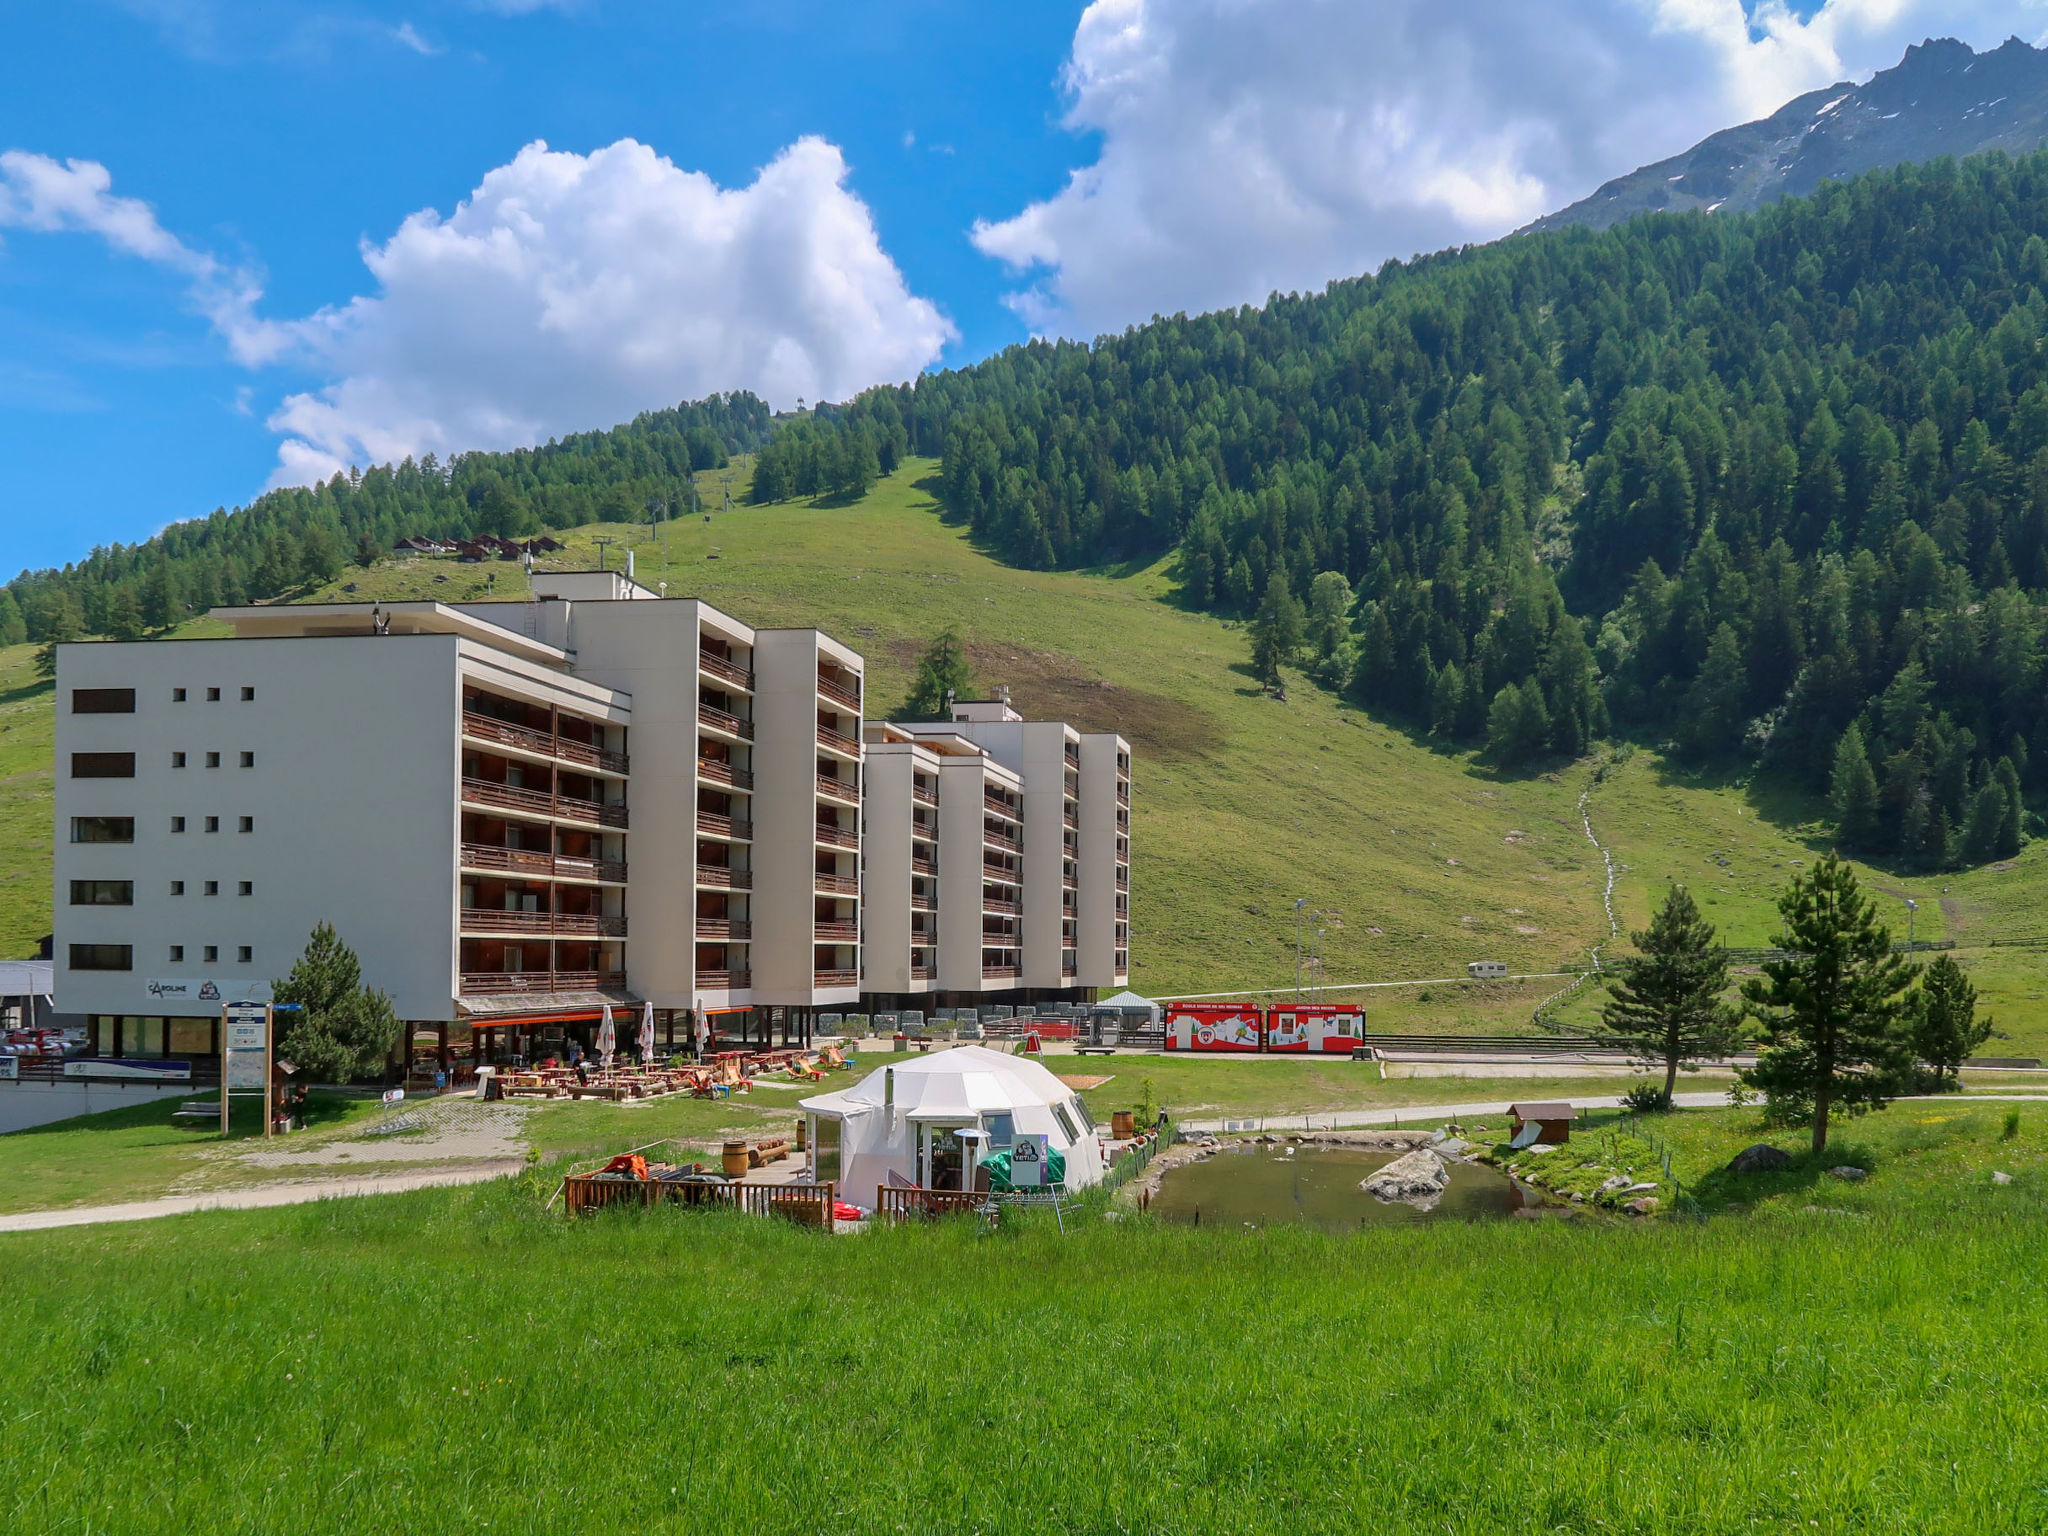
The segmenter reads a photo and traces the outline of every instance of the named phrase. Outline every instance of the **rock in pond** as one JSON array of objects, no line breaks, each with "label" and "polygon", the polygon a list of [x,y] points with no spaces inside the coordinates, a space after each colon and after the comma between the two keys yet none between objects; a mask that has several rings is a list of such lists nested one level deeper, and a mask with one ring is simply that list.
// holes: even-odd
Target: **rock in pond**
[{"label": "rock in pond", "polygon": [[1861,1182],[1869,1176],[1867,1170],[1853,1165],[1845,1165],[1834,1167],[1829,1170],[1831,1176],[1847,1182]]},{"label": "rock in pond", "polygon": [[1444,1162],[1428,1149],[1412,1152],[1389,1163],[1361,1182],[1360,1188],[1385,1203],[1404,1202],[1426,1208],[1435,1204],[1450,1182],[1449,1171]]},{"label": "rock in pond", "polygon": [[1742,1151],[1731,1160],[1727,1171],[1739,1174],[1747,1174],[1777,1170],[1789,1166],[1792,1161],[1791,1155],[1780,1149],[1766,1144],[1755,1144]]}]

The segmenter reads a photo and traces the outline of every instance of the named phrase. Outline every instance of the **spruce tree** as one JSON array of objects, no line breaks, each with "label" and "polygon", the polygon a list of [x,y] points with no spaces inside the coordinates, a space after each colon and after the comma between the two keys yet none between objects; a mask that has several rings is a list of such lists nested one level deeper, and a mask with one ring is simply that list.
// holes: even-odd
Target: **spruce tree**
[{"label": "spruce tree", "polygon": [[1869,849],[1874,842],[1877,828],[1878,788],[1859,725],[1852,722],[1844,733],[1836,750],[1830,785],[1830,796],[1838,835],[1843,845],[1855,849]]},{"label": "spruce tree", "polygon": [[280,1058],[292,1062],[304,1081],[342,1082],[378,1072],[398,1040],[401,1026],[386,994],[362,986],[359,959],[324,920],[313,930],[305,950],[285,979],[272,983],[275,1003],[295,1005],[295,1011],[285,1013],[277,1049]]},{"label": "spruce tree", "polygon": [[971,670],[960,634],[950,627],[938,635],[920,656],[912,685],[901,712],[901,718],[914,721],[944,721],[950,719],[951,700],[970,696],[974,685]]},{"label": "spruce tree", "polygon": [[1252,663],[1259,680],[1269,687],[1278,687],[1281,681],[1279,669],[1282,663],[1293,663],[1302,642],[1305,626],[1305,616],[1300,603],[1291,593],[1284,568],[1276,564],[1269,578],[1264,598],[1252,627]]},{"label": "spruce tree", "polygon": [[1976,991],[1960,965],[1947,955],[1939,956],[1923,970],[1908,1015],[1912,1049],[1921,1061],[1934,1069],[1936,1089],[1957,1085],[1961,1066],[1994,1032],[1992,1019],[1975,1017]]},{"label": "spruce tree", "polygon": [[1738,1044],[1740,1011],[1721,999],[1728,984],[1728,954],[1684,885],[1673,885],[1648,929],[1630,933],[1638,954],[1618,961],[1608,987],[1612,999],[1601,1007],[1599,1026],[1633,1056],[1647,1064],[1662,1064],[1666,1072],[1661,1101],[1669,1107],[1678,1072],[1703,1058],[1724,1056]]},{"label": "spruce tree", "polygon": [[1836,1105],[1881,1107],[1909,1070],[1910,1055],[1901,996],[1912,983],[1912,967],[1892,950],[1889,931],[1876,920],[1874,902],[1862,893],[1851,867],[1829,852],[1808,872],[1797,876],[1777,904],[1784,924],[1774,943],[1787,957],[1763,963],[1762,975],[1745,983],[1742,993],[1761,1029],[1757,1066],[1741,1074],[1745,1083],[1762,1091],[1775,1106],[1811,1113],[1813,1153],[1825,1151],[1831,1115]]}]

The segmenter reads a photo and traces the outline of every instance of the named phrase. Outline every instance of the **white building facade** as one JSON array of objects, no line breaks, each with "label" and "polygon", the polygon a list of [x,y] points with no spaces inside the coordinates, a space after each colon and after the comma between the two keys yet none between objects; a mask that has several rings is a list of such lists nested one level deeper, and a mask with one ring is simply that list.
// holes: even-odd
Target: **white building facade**
[{"label": "white building facade", "polygon": [[[716,1033],[753,1044],[806,1038],[818,1012],[851,1012],[872,996],[1084,997],[1126,981],[1128,746],[1052,725],[1001,719],[877,730],[865,725],[862,656],[817,629],[756,629],[702,601],[663,599],[614,572],[541,573],[526,602],[299,605],[218,610],[233,638],[65,645],[59,650],[54,955],[58,1008],[86,1016],[99,1056],[217,1058],[221,1003],[266,997],[322,920],[333,925],[409,1026],[408,1063],[417,1075],[545,1054],[590,1033],[608,1005],[624,1030],[651,1004],[662,1043],[684,1049],[703,1013]],[[972,734],[1015,726],[1064,743],[1051,777],[1029,753]],[[1034,835],[1075,855],[1032,862]],[[1123,828],[1091,849],[1090,826]],[[877,916],[863,887],[887,893]]]}]

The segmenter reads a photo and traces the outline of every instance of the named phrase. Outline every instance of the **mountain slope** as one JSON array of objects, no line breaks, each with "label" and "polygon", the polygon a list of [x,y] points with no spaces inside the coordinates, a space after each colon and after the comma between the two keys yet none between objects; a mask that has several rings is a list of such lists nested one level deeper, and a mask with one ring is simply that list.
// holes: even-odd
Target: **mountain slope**
[{"label": "mountain slope", "polygon": [[1780,197],[1809,195],[1823,181],[1947,155],[1963,156],[1996,149],[2019,155],[2048,146],[2048,53],[2014,39],[1982,55],[1954,39],[1931,40],[1908,49],[1901,63],[1860,86],[1844,81],[1796,98],[1770,117],[1716,133],[1689,150],[1606,183],[1590,196],[1528,225],[1524,233],[1580,226],[1601,230],[1642,213],[1657,211],[1750,211]]}]

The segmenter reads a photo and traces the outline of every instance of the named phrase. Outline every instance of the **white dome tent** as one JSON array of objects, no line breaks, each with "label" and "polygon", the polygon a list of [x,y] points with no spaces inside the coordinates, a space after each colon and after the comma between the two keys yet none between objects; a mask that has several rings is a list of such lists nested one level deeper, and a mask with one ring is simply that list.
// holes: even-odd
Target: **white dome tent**
[{"label": "white dome tent", "polygon": [[1093,1122],[1076,1093],[1038,1062],[976,1046],[961,1046],[876,1070],[851,1089],[805,1098],[811,1178],[836,1180],[847,1199],[868,1206],[881,1186],[961,1190],[974,1188],[973,1150],[1005,1151],[1017,1135],[1044,1134],[1065,1163],[1065,1190],[1072,1192],[1101,1182],[1105,1169]]}]

